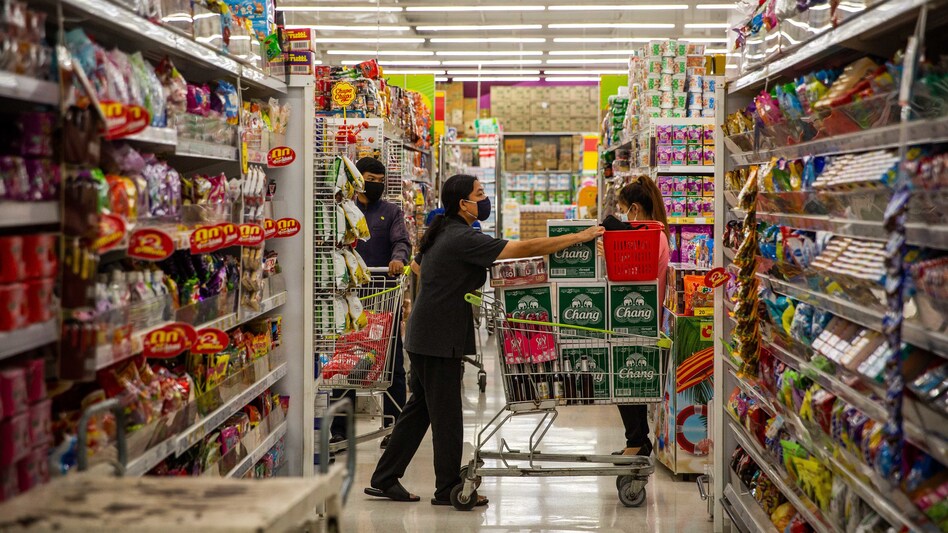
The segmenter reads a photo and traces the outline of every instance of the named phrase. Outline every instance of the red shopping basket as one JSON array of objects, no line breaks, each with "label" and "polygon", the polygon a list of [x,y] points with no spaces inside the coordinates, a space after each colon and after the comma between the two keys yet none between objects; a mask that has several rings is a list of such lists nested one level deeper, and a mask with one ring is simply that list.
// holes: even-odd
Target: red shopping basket
[{"label": "red shopping basket", "polygon": [[660,242],[664,228],[662,223],[653,221],[633,222],[635,229],[606,231],[603,236],[607,275],[608,280],[617,282],[632,281],[651,281],[657,279]]}]

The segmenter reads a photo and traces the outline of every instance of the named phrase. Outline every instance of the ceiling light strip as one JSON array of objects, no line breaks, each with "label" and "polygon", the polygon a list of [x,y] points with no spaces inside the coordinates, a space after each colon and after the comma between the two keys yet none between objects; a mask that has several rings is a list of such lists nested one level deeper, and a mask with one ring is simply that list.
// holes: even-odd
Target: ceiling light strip
[{"label": "ceiling light strip", "polygon": [[436,44],[466,44],[489,43],[544,43],[548,40],[545,38],[526,38],[504,37],[489,37],[487,38],[431,38],[429,41]]},{"label": "ceiling light strip", "polygon": [[676,24],[672,23],[556,23],[546,25],[550,29],[672,29],[676,28]]},{"label": "ceiling light strip", "polygon": [[436,53],[432,51],[404,50],[342,50],[330,49],[325,52],[330,55],[351,55],[376,57],[376,55],[381,56],[432,56]]},{"label": "ceiling light strip", "polygon": [[508,31],[531,30],[538,30],[543,28],[542,24],[511,24],[509,25],[448,25],[416,26],[415,30],[426,32],[453,31]]},{"label": "ceiling light strip", "polygon": [[451,79],[455,82],[535,82],[540,81],[540,77],[493,77],[490,76],[486,77],[454,77]]},{"label": "ceiling light strip", "polygon": [[598,5],[577,4],[573,5],[552,5],[547,8],[552,11],[650,11],[673,10],[687,10],[690,6],[686,4],[639,4],[617,5]]},{"label": "ceiling light strip", "polygon": [[365,6],[331,6],[301,5],[281,6],[277,5],[276,11],[296,12],[371,12],[390,13],[401,12],[403,8],[399,7]]},{"label": "ceiling light strip", "polygon": [[511,5],[483,5],[461,6],[450,5],[430,6],[409,6],[404,9],[408,12],[473,12],[496,11],[542,11],[548,8],[543,5]]},{"label": "ceiling light strip", "polygon": [[440,63],[444,66],[458,66],[456,67],[487,65],[497,66],[520,65],[538,65],[542,64],[542,60],[538,59],[496,59],[476,60],[445,60]]},{"label": "ceiling light strip", "polygon": [[448,70],[446,74],[453,76],[468,76],[475,75],[479,76],[514,75],[522,75],[527,76],[540,74],[540,70],[530,69],[459,69],[457,70]]},{"label": "ceiling light strip", "polygon": [[533,50],[529,51],[476,51],[472,50],[462,51],[452,51],[444,50],[442,51],[437,51],[435,55],[440,56],[462,57],[471,56],[496,57],[511,56],[509,57],[526,56],[542,56],[544,51],[537,51]]}]

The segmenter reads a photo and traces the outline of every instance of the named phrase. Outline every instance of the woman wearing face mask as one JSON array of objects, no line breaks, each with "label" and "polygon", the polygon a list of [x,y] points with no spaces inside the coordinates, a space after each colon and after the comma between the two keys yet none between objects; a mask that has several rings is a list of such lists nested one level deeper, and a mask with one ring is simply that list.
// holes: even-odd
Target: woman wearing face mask
[{"label": "woman wearing face mask", "polygon": [[[411,395],[395,426],[388,446],[379,461],[365,494],[400,501],[419,501],[419,497],[408,492],[399,482],[427,431],[431,425],[434,452],[435,490],[431,503],[437,505],[450,505],[450,491],[462,481],[459,474],[462,458],[463,436],[461,393],[463,355],[474,353],[475,346],[472,308],[464,299],[464,294],[481,289],[487,278],[487,270],[496,260],[548,255],[573,245],[595,239],[605,231],[600,227],[593,227],[577,234],[517,241],[497,240],[470,227],[477,220],[484,221],[490,216],[491,204],[480,182],[471,175],[454,175],[443,184],[441,198],[445,213],[435,218],[423,238],[412,266],[420,269],[421,284],[408,322],[404,345],[411,361]],[[477,506],[487,505],[487,499],[479,496]]]},{"label": "woman wearing face mask", "polygon": [[[638,221],[659,221],[666,227],[664,238],[659,238],[658,271],[658,293],[660,298],[664,298],[665,293],[666,277],[670,251],[668,241],[667,218],[661,193],[652,179],[646,176],[638,176],[620,190],[617,201],[616,217],[634,227]],[[626,446],[622,451],[614,452],[613,455],[638,455],[649,456],[653,449],[649,434],[646,404],[619,404],[618,408],[625,430]],[[663,307],[659,304],[659,324],[662,319],[661,315]],[[602,243],[597,243],[600,253],[603,253]]]}]

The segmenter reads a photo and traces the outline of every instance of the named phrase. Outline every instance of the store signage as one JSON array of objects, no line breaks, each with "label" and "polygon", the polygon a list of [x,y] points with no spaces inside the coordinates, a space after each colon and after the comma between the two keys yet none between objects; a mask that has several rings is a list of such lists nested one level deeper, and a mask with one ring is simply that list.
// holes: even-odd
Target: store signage
[{"label": "store signage", "polygon": [[219,226],[205,226],[193,230],[190,236],[190,248],[191,254],[203,254],[215,251],[223,247],[225,240],[223,229]]},{"label": "store signage", "polygon": [[127,228],[125,218],[112,214],[104,214],[99,216],[98,229],[98,236],[92,247],[100,253],[108,251],[115,248],[122,240],[126,236]]},{"label": "store signage", "polygon": [[290,237],[296,235],[301,229],[301,225],[298,220],[291,218],[282,218],[276,221],[276,237],[281,238]]},{"label": "store signage", "polygon": [[335,83],[331,91],[332,102],[339,107],[346,108],[356,99],[356,88],[351,83],[344,81],[340,81]]},{"label": "store signage", "polygon": [[264,239],[268,240],[274,237],[277,232],[276,221],[268,218],[264,220],[263,231],[264,229]]},{"label": "store signage", "polygon": [[219,224],[217,224],[223,234],[224,240],[222,248],[232,246],[236,244],[240,235],[238,226],[234,223],[227,222]]},{"label": "store signage", "polygon": [[712,288],[717,288],[726,283],[730,277],[724,267],[717,267],[708,272],[705,277],[705,285]]},{"label": "store signage", "polygon": [[143,107],[136,105],[126,105],[118,102],[104,101],[99,104],[105,118],[105,137],[111,140],[118,139],[136,134],[145,129],[150,123],[150,114]]},{"label": "store signage", "polygon": [[294,162],[296,158],[295,152],[292,148],[284,146],[276,147],[270,150],[267,155],[267,163],[269,167],[280,167],[287,166]]},{"label": "store signage", "polygon": [[175,244],[172,238],[168,234],[161,230],[152,228],[142,228],[134,231],[130,236],[127,251],[127,255],[132,258],[150,261],[160,261],[170,257],[175,250]]},{"label": "store signage", "polygon": [[197,333],[191,325],[179,322],[169,324],[154,330],[145,335],[144,342],[144,354],[146,358],[172,358],[191,348],[197,339]]},{"label": "store signage", "polygon": [[204,328],[196,332],[196,339],[189,351],[193,354],[216,354],[226,349],[230,345],[230,340],[227,333],[217,328]]},{"label": "store signage", "polygon": [[264,232],[262,227],[259,224],[245,223],[238,226],[240,235],[238,239],[237,244],[241,246],[256,246],[262,243],[264,239]]}]

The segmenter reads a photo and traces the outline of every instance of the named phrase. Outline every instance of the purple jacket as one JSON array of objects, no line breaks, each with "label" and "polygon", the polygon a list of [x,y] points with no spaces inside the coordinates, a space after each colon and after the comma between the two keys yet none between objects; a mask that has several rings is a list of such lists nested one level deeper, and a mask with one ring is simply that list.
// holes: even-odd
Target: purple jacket
[{"label": "purple jacket", "polygon": [[407,265],[411,251],[411,246],[404,216],[400,207],[393,203],[381,200],[365,206],[357,200],[356,203],[365,216],[370,233],[370,238],[366,241],[358,241],[356,249],[369,267],[380,267],[387,266],[392,260],[399,260]]}]

